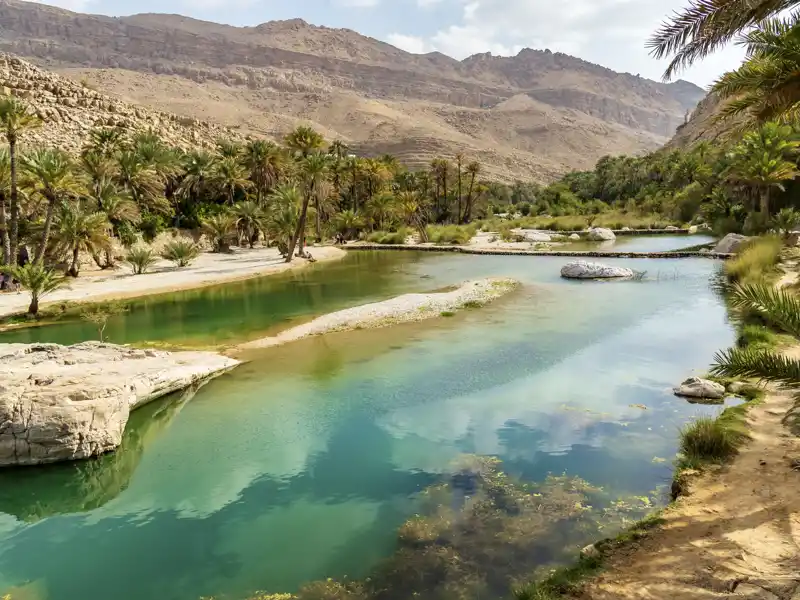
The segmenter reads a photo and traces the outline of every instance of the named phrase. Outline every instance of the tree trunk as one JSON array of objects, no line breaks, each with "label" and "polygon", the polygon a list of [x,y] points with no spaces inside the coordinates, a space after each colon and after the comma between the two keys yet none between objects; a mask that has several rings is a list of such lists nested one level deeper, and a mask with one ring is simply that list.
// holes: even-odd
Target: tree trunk
[{"label": "tree trunk", "polygon": [[353,166],[352,173],[352,184],[353,206],[353,211],[356,212],[358,211],[358,207],[357,184],[357,170],[356,166]]},{"label": "tree trunk", "polygon": [[68,275],[74,277],[78,277],[79,273],[79,248],[75,247],[73,250],[72,260],[71,265],[68,271]]},{"label": "tree trunk", "polygon": [[19,216],[19,206],[17,182],[16,140],[16,137],[9,137],[9,144],[10,174],[10,199],[11,203],[10,210],[11,221],[10,242],[10,260],[15,260],[17,255],[18,248]]},{"label": "tree trunk", "polygon": [[42,238],[40,245],[34,258],[34,264],[40,264],[43,262],[49,239],[55,208],[55,198],[48,198],[48,204]]},{"label": "tree trunk", "polygon": [[2,264],[8,265],[12,265],[12,258],[8,225],[6,206],[6,199],[5,194],[0,194],[0,228],[2,228],[2,243],[3,249]]},{"label": "tree trunk", "polygon": [[761,213],[766,217],[769,217],[769,200],[770,192],[769,188],[766,188],[761,195],[760,200],[761,203],[760,208]]},{"label": "tree trunk", "polygon": [[457,185],[457,192],[458,198],[457,207],[456,224],[460,223],[461,219],[462,201],[462,197],[461,162],[459,159],[457,166],[458,171],[457,176],[458,176]]},{"label": "tree trunk", "polygon": [[447,190],[447,174],[445,170],[442,177],[443,197],[443,208],[440,215],[438,216],[438,220],[442,221],[442,215],[446,215],[449,211],[448,203]]},{"label": "tree trunk", "polygon": [[292,261],[295,247],[297,247],[298,242],[301,242],[301,254],[302,252],[302,246],[301,235],[305,227],[305,223],[309,201],[308,195],[304,197],[299,223],[291,240],[290,244],[285,262],[289,263]]},{"label": "tree trunk", "polygon": [[316,221],[315,225],[316,229],[316,235],[317,241],[319,244],[322,240],[321,230],[321,226],[320,205],[319,199],[315,194]]},{"label": "tree trunk", "polygon": [[472,205],[473,200],[472,197],[475,178],[474,172],[471,177],[468,193],[467,201],[465,209],[465,213],[463,221],[464,223],[468,223],[471,219]]},{"label": "tree trunk", "polygon": [[38,314],[39,306],[39,300],[38,293],[31,292],[31,300],[28,311],[29,314],[34,316]]}]

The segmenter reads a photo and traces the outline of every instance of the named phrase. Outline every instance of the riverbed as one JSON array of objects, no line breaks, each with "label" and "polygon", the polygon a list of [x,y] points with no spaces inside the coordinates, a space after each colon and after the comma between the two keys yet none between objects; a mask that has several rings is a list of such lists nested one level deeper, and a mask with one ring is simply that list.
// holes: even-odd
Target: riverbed
[{"label": "riverbed", "polygon": [[[458,311],[455,316],[385,329],[337,333],[247,354],[248,363],[196,391],[135,412],[120,451],[97,460],[48,468],[0,471],[0,594],[10,588],[14,598],[196,600],[202,596],[242,599],[258,590],[292,593],[305,582],[330,577],[364,577],[395,549],[396,529],[417,510],[419,493],[451,474],[453,462],[466,453],[499,458],[510,477],[539,482],[549,473],[575,475],[620,497],[642,497],[652,504],[661,502],[671,473],[678,428],[694,415],[718,409],[689,404],[671,395],[670,387],[690,374],[704,372],[715,351],[734,342],[723,301],[711,287],[720,265],[709,260],[608,259],[612,263],[648,272],[643,281],[573,282],[559,279],[564,257],[470,256],[404,252],[353,253],[341,261],[282,275],[138,301],[107,327],[111,342],[156,342],[200,346],[230,345],[301,323],[316,315],[409,292],[432,291],[481,277],[510,277],[521,282],[520,289],[488,307]],[[42,340],[69,343],[94,336],[91,327],[80,321],[2,334],[0,342]]]}]

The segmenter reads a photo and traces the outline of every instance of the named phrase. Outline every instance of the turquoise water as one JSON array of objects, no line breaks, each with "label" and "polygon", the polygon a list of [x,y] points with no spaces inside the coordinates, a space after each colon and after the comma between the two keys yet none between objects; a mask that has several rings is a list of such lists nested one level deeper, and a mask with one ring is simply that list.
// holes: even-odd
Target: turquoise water
[{"label": "turquoise water", "polygon": [[[141,332],[120,325],[120,334],[166,340],[207,339],[188,315],[204,316],[214,339],[240,339],[246,328],[240,320],[253,319],[265,330],[322,310],[407,291],[424,291],[487,275],[514,277],[522,282],[521,290],[485,309],[463,311],[453,318],[386,329],[333,334],[251,354],[249,363],[199,389],[195,396],[148,406],[135,415],[121,450],[99,460],[44,469],[0,472],[0,592],[10,587],[17,598],[140,600],[146,598],[195,600],[202,596],[242,598],[255,591],[294,592],[303,582],[328,577],[362,577],[395,549],[395,529],[417,509],[416,494],[451,473],[453,460],[465,453],[499,457],[509,475],[534,482],[551,473],[579,476],[618,495],[649,495],[670,480],[678,427],[693,415],[718,409],[690,405],[670,394],[670,387],[690,374],[704,371],[715,351],[734,341],[724,306],[709,286],[719,264],[709,260],[611,260],[649,273],[642,282],[567,282],[557,276],[566,259],[388,253],[351,255],[345,262],[270,282],[253,282],[189,295],[191,310],[173,301],[135,309],[126,319],[149,313],[153,330]],[[50,329],[60,342],[77,335],[68,323]]]}]

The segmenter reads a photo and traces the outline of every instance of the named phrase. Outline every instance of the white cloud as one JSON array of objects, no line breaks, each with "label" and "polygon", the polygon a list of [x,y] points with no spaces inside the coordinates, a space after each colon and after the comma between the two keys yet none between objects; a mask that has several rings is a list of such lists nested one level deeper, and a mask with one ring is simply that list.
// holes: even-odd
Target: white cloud
[{"label": "white cloud", "polygon": [[[672,11],[682,8],[688,0],[573,0],[567,4],[540,0],[451,0],[460,6],[458,21],[441,27],[436,33],[424,39],[414,34],[392,33],[386,40],[411,52],[437,50],[459,59],[482,51],[500,55],[515,55],[523,46],[575,55],[618,71],[636,73],[659,80],[667,61],[656,61],[649,56],[645,44],[649,36]],[[708,84],[723,71],[737,67],[743,53],[737,48],[728,48],[681,75],[702,85]],[[419,6],[428,6],[441,0],[415,0]]]}]

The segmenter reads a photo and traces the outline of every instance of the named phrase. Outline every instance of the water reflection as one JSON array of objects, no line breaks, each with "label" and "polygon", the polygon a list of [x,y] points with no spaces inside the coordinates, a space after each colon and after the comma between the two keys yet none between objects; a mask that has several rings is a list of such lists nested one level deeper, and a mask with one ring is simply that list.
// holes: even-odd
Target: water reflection
[{"label": "water reflection", "polygon": [[115,451],[93,459],[53,465],[0,470],[0,512],[12,515],[23,521],[34,522],[56,515],[87,512],[103,506],[118,496],[127,488],[147,446],[167,429],[181,410],[195,395],[201,384],[137,409],[128,421],[120,447]]}]

